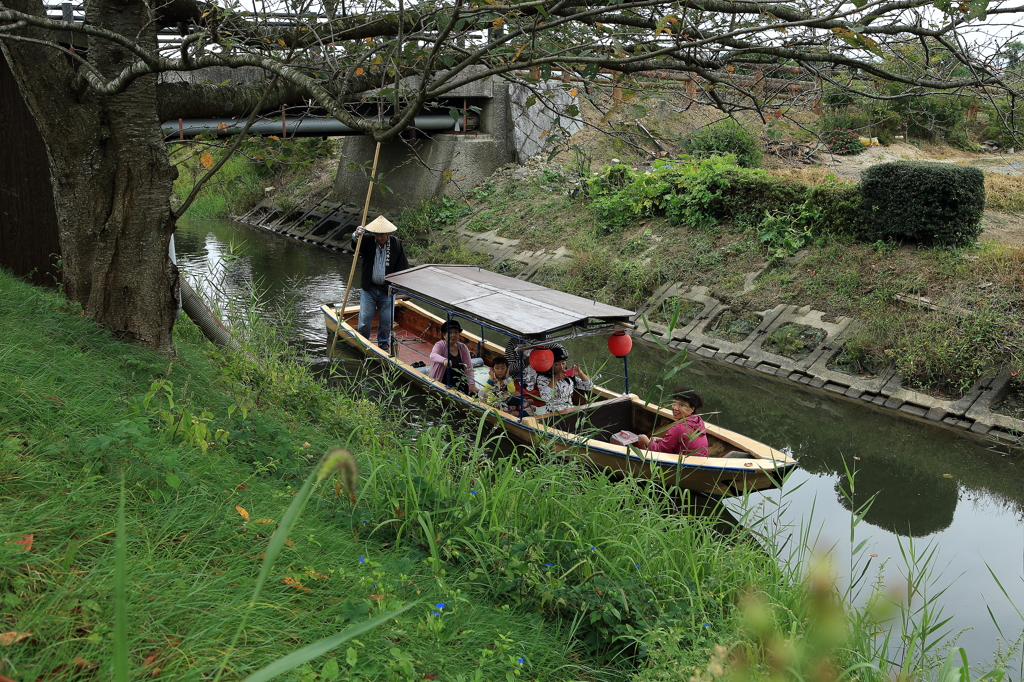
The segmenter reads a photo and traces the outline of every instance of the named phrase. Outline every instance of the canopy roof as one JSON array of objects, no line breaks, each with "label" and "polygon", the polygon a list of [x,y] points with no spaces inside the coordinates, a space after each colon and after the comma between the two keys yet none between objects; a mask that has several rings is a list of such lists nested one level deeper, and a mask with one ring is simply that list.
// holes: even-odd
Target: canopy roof
[{"label": "canopy roof", "polygon": [[461,265],[423,265],[386,276],[386,280],[397,290],[411,294],[437,306],[480,322],[485,322],[518,337],[540,336],[572,326],[581,327],[619,322],[629,324],[634,312],[554,290],[540,285],[487,271],[475,266]]}]

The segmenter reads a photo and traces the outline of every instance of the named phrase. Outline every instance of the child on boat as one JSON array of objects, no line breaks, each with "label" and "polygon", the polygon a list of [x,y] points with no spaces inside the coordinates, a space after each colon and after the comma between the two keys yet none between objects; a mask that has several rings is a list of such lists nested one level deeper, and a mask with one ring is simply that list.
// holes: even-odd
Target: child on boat
[{"label": "child on boat", "polygon": [[441,328],[442,339],[433,346],[430,356],[432,362],[430,376],[436,380],[443,381],[446,385],[469,395],[475,395],[476,391],[472,368],[472,360],[468,347],[459,340],[462,330],[461,324],[455,320],[443,324]]},{"label": "child on boat", "polygon": [[671,408],[673,418],[678,421],[668,429],[664,437],[652,439],[643,433],[638,436],[637,445],[650,451],[691,456],[708,456],[708,443],[705,424],[699,415],[693,414],[695,410],[703,407],[704,401],[700,394],[690,389],[682,389],[673,394]]},{"label": "child on boat", "polygon": [[483,388],[485,402],[489,405],[506,412],[512,412],[522,404],[521,396],[516,392],[515,382],[509,375],[509,369],[507,359],[501,356],[494,358],[489,377]]},{"label": "child on boat", "polygon": [[572,398],[574,391],[588,392],[593,388],[593,384],[589,377],[578,367],[567,370],[566,365],[568,354],[564,348],[553,348],[554,360],[551,369],[547,372],[538,373],[537,383],[540,399],[546,403],[547,412],[554,412],[572,408],[573,404]]}]

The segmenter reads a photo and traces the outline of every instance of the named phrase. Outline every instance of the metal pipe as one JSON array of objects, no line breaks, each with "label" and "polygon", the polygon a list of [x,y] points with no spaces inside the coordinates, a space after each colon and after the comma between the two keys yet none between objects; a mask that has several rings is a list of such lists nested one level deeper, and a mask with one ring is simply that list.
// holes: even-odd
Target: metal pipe
[{"label": "metal pipe", "polygon": [[223,325],[206,305],[185,278],[179,275],[179,283],[181,298],[181,305],[183,309],[208,339],[218,346],[228,346],[234,349],[239,349],[240,345],[232,336],[229,330]]},{"label": "metal pipe", "polygon": [[[248,132],[252,135],[283,135],[290,137],[364,134],[332,118],[308,116],[278,121],[266,120],[254,122]],[[238,133],[245,125],[245,118],[198,118],[164,122],[161,127],[166,137],[177,133],[181,137],[194,137],[198,135],[230,136]],[[447,114],[430,114],[415,116],[412,127],[424,131],[441,132],[454,130],[457,126],[457,121]],[[471,115],[466,119],[470,124],[477,125],[480,117]]]},{"label": "metal pipe", "polygon": [[630,394],[629,385],[629,381],[628,358],[628,354],[623,356],[624,368],[625,394]]}]

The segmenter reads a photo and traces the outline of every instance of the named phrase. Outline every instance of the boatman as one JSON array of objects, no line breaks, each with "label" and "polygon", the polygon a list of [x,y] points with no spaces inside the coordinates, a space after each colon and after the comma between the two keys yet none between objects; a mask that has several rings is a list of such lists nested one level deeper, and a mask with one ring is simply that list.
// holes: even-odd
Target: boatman
[{"label": "boatman", "polygon": [[359,246],[359,254],[362,258],[360,307],[357,332],[369,340],[374,316],[379,315],[377,337],[378,347],[390,352],[394,296],[388,296],[388,288],[385,281],[385,276],[410,268],[401,240],[391,234],[398,228],[382,216],[380,216],[364,227],[358,227],[352,235],[353,247],[361,235],[368,232],[372,239],[363,239]]}]

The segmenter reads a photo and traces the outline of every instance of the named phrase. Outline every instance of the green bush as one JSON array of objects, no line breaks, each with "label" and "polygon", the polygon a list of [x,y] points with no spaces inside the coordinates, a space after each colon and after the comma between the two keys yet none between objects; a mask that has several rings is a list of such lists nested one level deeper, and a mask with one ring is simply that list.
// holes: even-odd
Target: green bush
[{"label": "green bush", "polygon": [[885,239],[908,240],[938,245],[961,246],[972,244],[980,233],[985,203],[984,173],[977,168],[934,163],[901,161],[873,166],[862,173],[861,192],[866,238],[870,241]]},{"label": "green bush", "polygon": [[758,168],[761,164],[763,155],[759,140],[749,131],[732,119],[726,119],[701,128],[689,135],[683,142],[683,146],[693,155],[703,157],[728,154],[734,154],[738,164],[745,168]]},{"label": "green bush", "polygon": [[774,236],[761,234],[770,251],[782,245],[779,236],[791,232],[789,223],[799,223],[800,244],[788,238],[783,248],[787,253],[824,234],[860,235],[864,231],[860,210],[860,196],[855,185],[826,184],[812,187],[788,180],[776,178],[761,170],[741,167],[731,154],[697,161],[656,161],[646,173],[637,173],[622,165],[608,166],[589,180],[588,187],[592,200],[591,208],[602,220],[606,232],[617,232],[645,217],[663,214],[674,224],[682,224],[705,229],[725,221],[765,230],[765,220],[776,220]]},{"label": "green bush", "polygon": [[822,140],[831,153],[838,155],[856,155],[865,151],[865,146],[860,143],[858,134],[850,130],[833,130],[822,133]]},{"label": "green bush", "polygon": [[830,182],[825,184],[810,186],[806,203],[817,212],[819,224],[823,231],[835,235],[858,236],[864,234],[865,228],[861,207],[861,193],[858,185],[852,184]]}]

